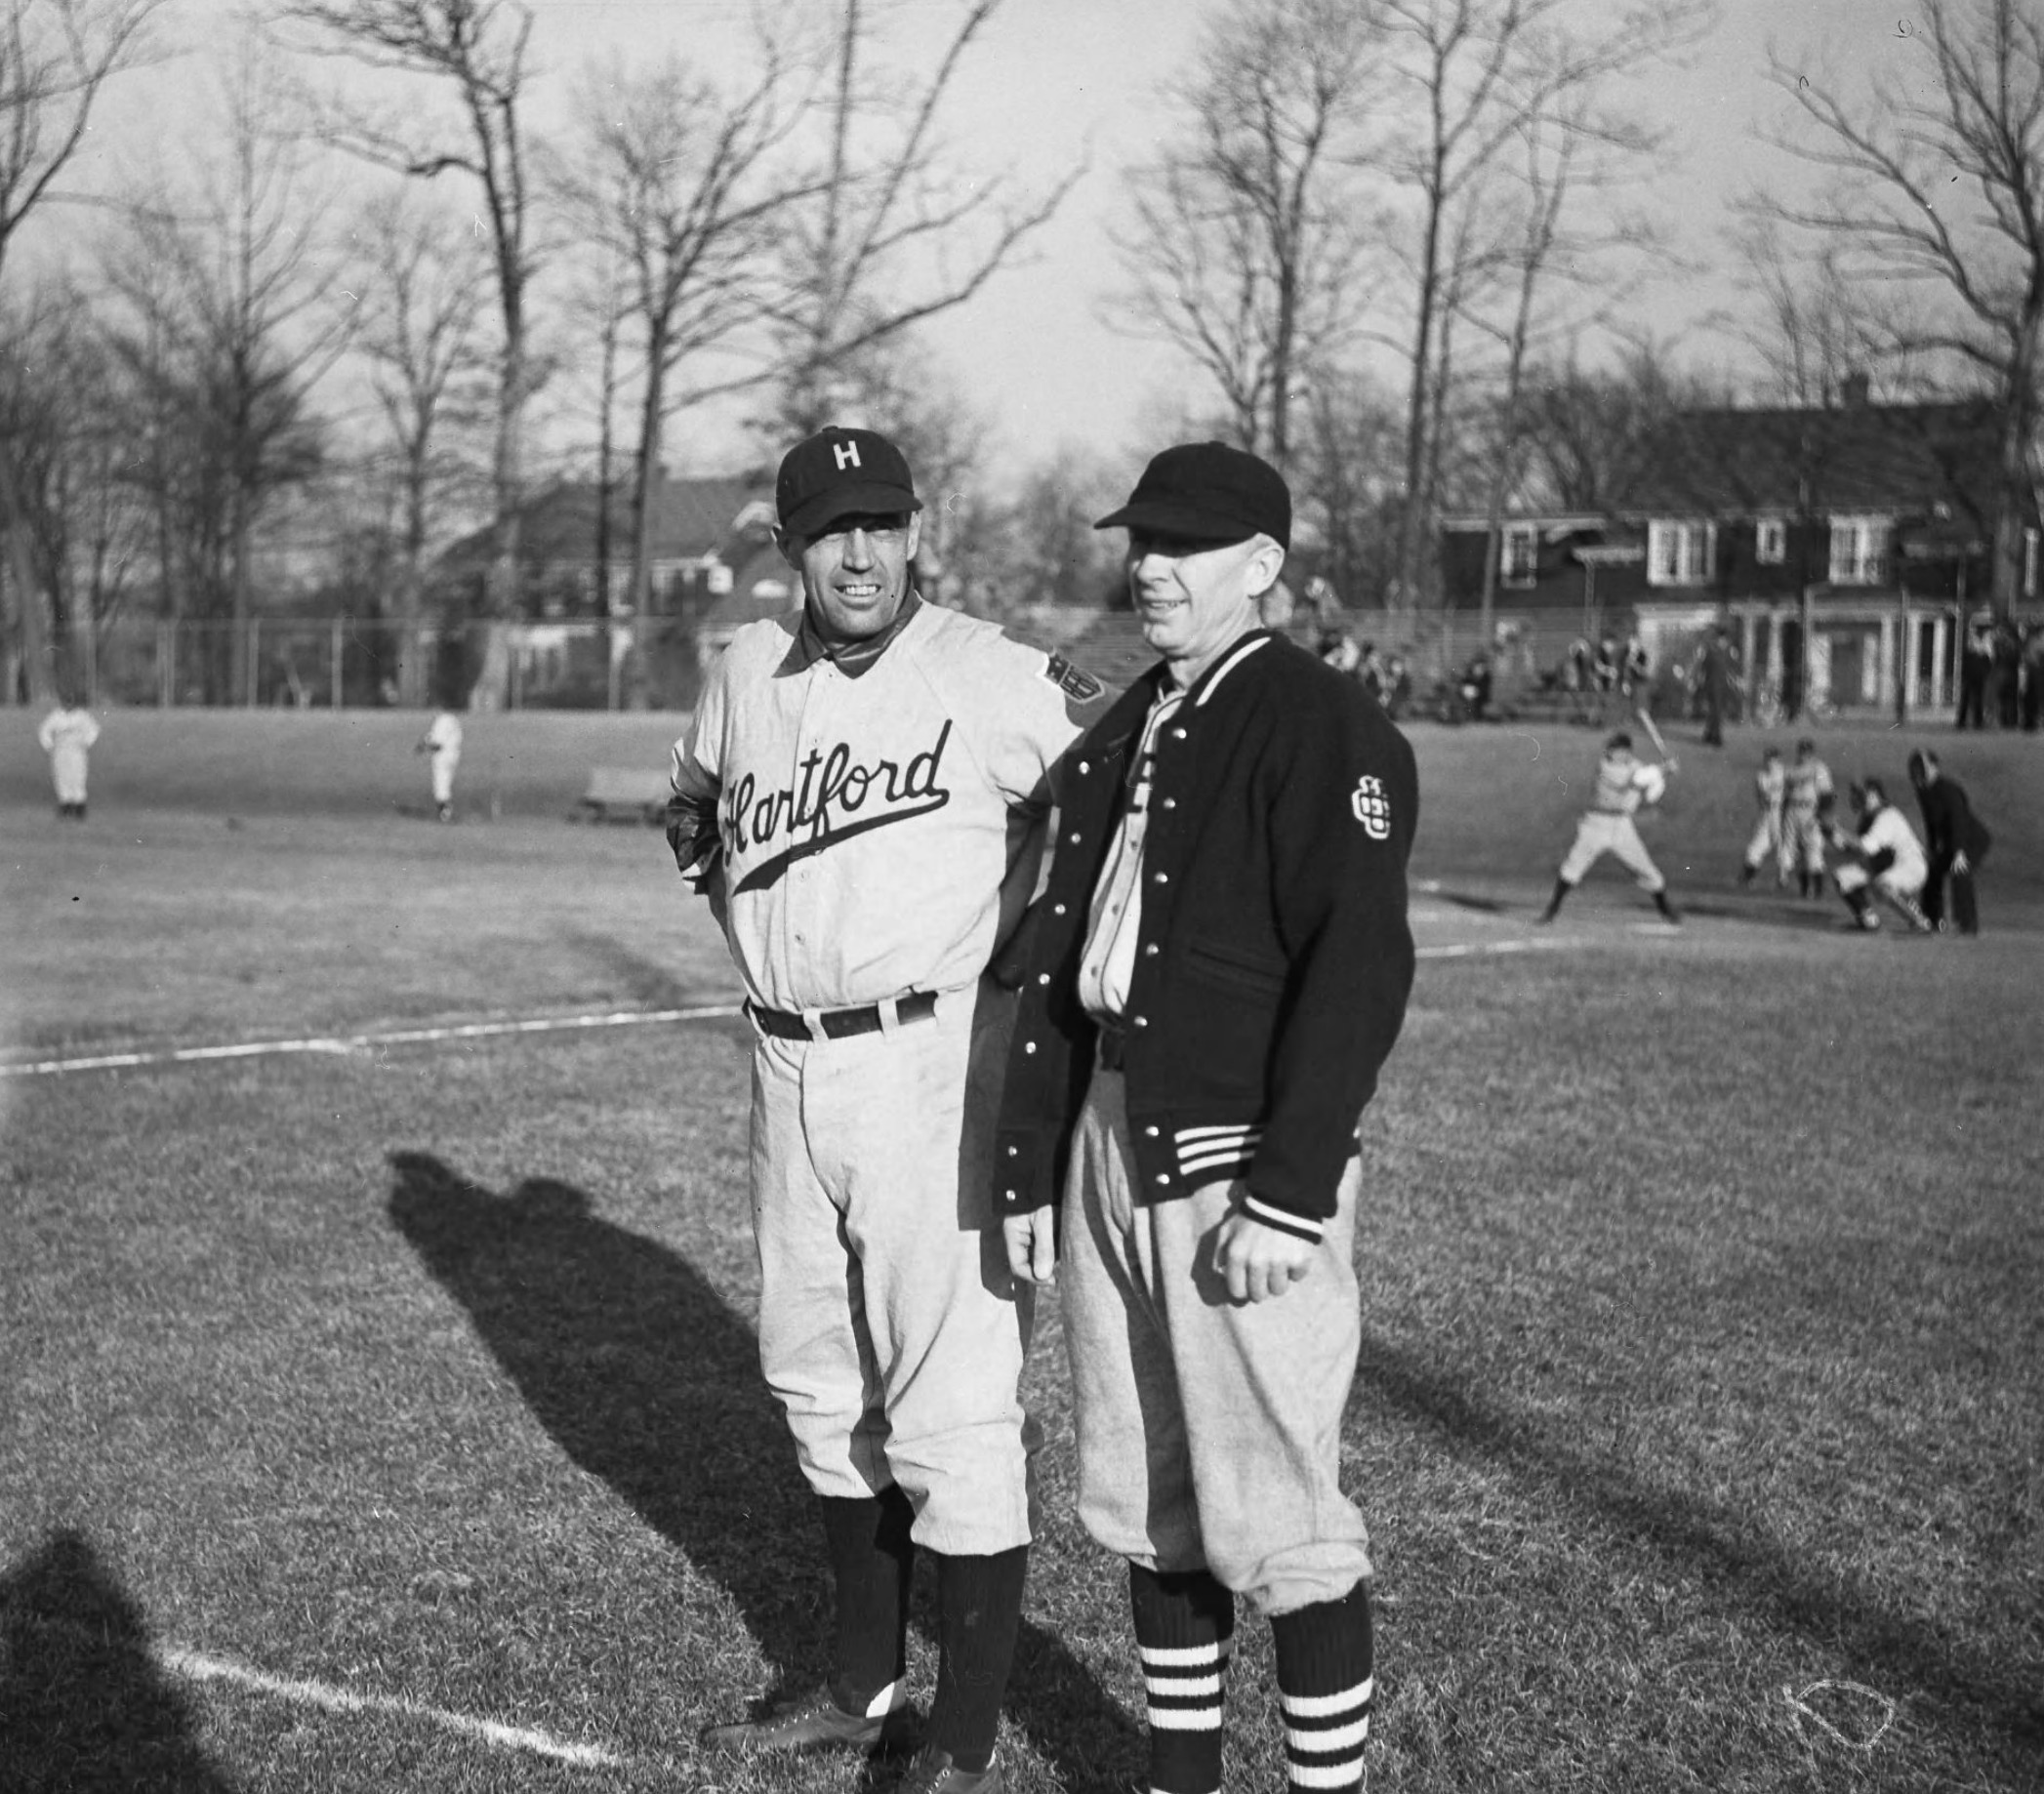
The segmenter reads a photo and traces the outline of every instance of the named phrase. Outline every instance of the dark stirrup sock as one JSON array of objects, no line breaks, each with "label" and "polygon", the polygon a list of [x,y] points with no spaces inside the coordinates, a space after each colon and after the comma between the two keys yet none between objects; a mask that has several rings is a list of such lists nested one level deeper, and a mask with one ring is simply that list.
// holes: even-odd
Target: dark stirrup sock
[{"label": "dark stirrup sock", "polygon": [[926,1734],[927,1744],[950,1753],[954,1766],[967,1772],[983,1771],[992,1760],[998,1733],[1000,1715],[1014,1652],[1028,1560],[1028,1546],[990,1555],[937,1555],[940,1658],[937,1688]]},{"label": "dark stirrup sock", "polygon": [[1281,1705],[1286,1732],[1288,1785],[1293,1791],[1359,1788],[1373,1690],[1373,1652],[1370,1606],[1367,1584],[1359,1583],[1347,1596],[1272,1617]]},{"label": "dark stirrup sock", "polygon": [[866,1714],[905,1677],[909,1600],[916,1549],[911,1536],[915,1509],[904,1491],[892,1486],[878,1497],[820,1497],[824,1529],[836,1587],[836,1631],[830,1691],[837,1705],[847,1713]]},{"label": "dark stirrup sock", "polygon": [[1221,1785],[1226,1667],[1232,1649],[1234,1617],[1233,1595],[1206,1570],[1163,1574],[1130,1564],[1129,1582],[1133,1625],[1144,1676],[1149,1733],[1149,1788],[1152,1794],[1216,1794]]}]

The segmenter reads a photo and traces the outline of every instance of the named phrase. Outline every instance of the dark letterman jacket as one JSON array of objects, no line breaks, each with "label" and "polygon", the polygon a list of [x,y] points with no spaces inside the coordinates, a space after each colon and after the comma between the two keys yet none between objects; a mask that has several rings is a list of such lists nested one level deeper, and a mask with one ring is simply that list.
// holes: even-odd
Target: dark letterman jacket
[{"label": "dark letterman jacket", "polygon": [[[1410,746],[1359,685],[1287,640],[1259,630],[1231,647],[1194,685],[1158,739],[1142,868],[1139,940],[1124,1022],[1128,1113],[1141,1196],[1161,1203],[1216,1180],[1247,1177],[1249,1213],[1305,1239],[1319,1240],[1362,1114],[1401,1026],[1415,965],[1407,914],[1406,871],[1419,801]],[[1091,898],[1120,824],[1143,725],[1167,674],[1162,665],[1138,679],[1059,765],[1060,820],[1048,885],[1031,920],[997,1146],[996,1195],[1003,1212],[1029,1212],[1057,1200],[1099,1035],[1077,996]]]}]

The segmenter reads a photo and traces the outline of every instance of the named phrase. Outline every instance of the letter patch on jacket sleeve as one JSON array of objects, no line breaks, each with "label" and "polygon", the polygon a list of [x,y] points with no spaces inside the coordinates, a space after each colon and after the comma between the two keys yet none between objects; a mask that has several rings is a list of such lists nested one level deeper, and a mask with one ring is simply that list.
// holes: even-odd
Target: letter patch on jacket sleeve
[{"label": "letter patch on jacket sleeve", "polygon": [[1388,840],[1391,833],[1391,811],[1389,798],[1381,780],[1372,775],[1363,775],[1350,800],[1354,814],[1370,839],[1378,841]]}]

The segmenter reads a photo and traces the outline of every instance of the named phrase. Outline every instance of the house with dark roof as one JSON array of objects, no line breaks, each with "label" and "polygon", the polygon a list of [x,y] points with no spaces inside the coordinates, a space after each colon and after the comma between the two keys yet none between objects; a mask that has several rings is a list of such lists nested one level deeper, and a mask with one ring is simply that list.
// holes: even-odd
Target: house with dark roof
[{"label": "house with dark roof", "polygon": [[[1672,416],[1641,456],[1616,505],[1603,514],[1512,514],[1503,522],[1494,613],[1509,629],[1598,637],[1637,632],[1658,667],[1682,662],[1714,627],[1729,629],[1754,701],[1763,707],[1933,714],[1955,707],[1957,659],[1967,618],[1984,606],[1990,588],[2001,414],[1988,402],[1867,404],[1860,390],[1839,408],[1698,409]],[[1451,517],[1443,525],[1443,572],[1450,603],[1466,614],[1479,606],[1488,531],[1485,518]],[[2037,603],[2039,531],[2033,507],[2026,520],[2023,604]]]}]

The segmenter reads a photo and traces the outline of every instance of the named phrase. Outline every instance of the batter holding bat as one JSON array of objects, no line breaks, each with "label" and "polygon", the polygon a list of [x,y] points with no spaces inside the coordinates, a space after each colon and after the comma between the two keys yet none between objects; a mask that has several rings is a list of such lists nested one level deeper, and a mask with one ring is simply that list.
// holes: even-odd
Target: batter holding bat
[{"label": "batter holding bat", "polygon": [[1537,922],[1552,922],[1566,898],[1600,858],[1609,853],[1633,874],[1638,886],[1650,894],[1662,917],[1673,924],[1682,919],[1668,899],[1665,880],[1643,842],[1632,818],[1642,806],[1657,803],[1665,792],[1667,776],[1678,768],[1643,711],[1639,718],[1661,749],[1664,760],[1658,765],[1637,759],[1630,734],[1620,730],[1610,737],[1597,770],[1590,806],[1579,819],[1575,839],[1559,870],[1553,892]]},{"label": "batter holding bat", "polygon": [[722,922],[754,1023],[751,1184],[760,1268],[759,1357],[819,1504],[838,1602],[829,1685],[753,1718],[708,1729],[713,1751],[882,1750],[907,1742],[906,1627],[915,1551],[936,1559],[940,1666],[924,1745],[900,1787],[912,1794],[1000,1794],[997,1729],[1019,1622],[1031,1524],[1030,1457],[1035,1442],[1017,1388],[1031,1327],[1031,1291],[1008,1275],[991,1188],[992,1135],[1014,1001],[985,974],[1027,900],[1049,798],[1048,773],[1103,691],[1098,682],[980,621],[921,603],[910,585],[921,509],[902,454],[877,432],[831,427],[791,449],[776,480],[779,549],[802,579],[801,610],[741,629],[711,673],[690,729],[674,751],[670,843]]}]

